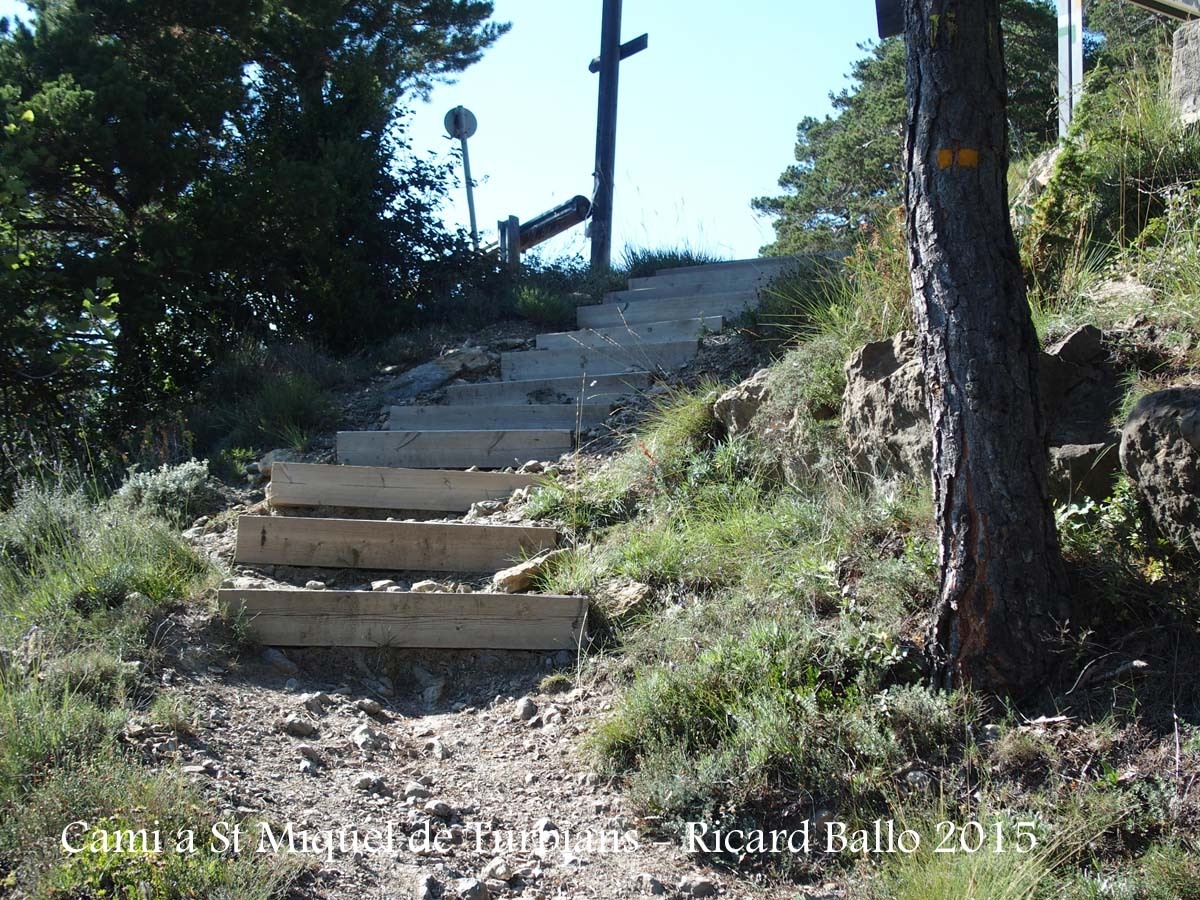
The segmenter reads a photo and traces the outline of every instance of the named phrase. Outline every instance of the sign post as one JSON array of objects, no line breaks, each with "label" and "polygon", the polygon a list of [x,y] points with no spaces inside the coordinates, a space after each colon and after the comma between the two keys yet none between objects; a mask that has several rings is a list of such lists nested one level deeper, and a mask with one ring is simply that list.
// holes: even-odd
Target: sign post
[{"label": "sign post", "polygon": [[472,112],[460,105],[450,110],[445,116],[444,123],[447,133],[453,138],[460,139],[461,145],[472,242],[475,250],[479,251],[479,243],[468,148],[468,139],[477,131],[477,120]]},{"label": "sign post", "polygon": [[599,92],[597,126],[595,181],[592,203],[591,234],[591,267],[596,270],[609,268],[611,263],[612,228],[619,68],[621,60],[646,48],[649,36],[643,35],[622,47],[620,40],[622,0],[603,0],[601,50],[598,59],[591,61],[590,71],[599,73]]},{"label": "sign post", "polygon": [[1083,52],[1083,0],[1058,0],[1059,82],[1059,137],[1066,135],[1073,117],[1074,109],[1082,94],[1084,73]]}]

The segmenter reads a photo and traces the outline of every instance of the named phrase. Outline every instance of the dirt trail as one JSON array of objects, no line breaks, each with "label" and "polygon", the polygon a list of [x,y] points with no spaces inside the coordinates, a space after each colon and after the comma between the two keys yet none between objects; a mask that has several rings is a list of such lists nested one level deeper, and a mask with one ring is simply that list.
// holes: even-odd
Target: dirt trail
[{"label": "dirt trail", "polygon": [[[346,843],[325,856],[315,852],[300,895],[311,898],[500,897],[628,897],[660,891],[677,896],[704,896],[707,883],[727,897],[797,897],[796,888],[774,888],[704,868],[674,840],[656,843],[642,830],[619,791],[592,772],[581,744],[591,725],[612,707],[605,691],[582,687],[551,695],[537,692],[541,679],[567,661],[532,653],[382,651],[374,654],[303,650],[289,653],[299,669],[290,675],[286,661],[249,659],[239,665],[214,664],[194,650],[204,646],[207,619],[198,615],[175,641],[193,650],[166,677],[168,691],[193,713],[193,734],[179,738],[179,750],[167,752],[220,808],[270,820],[276,840],[289,822],[298,841],[330,831]],[[247,827],[243,848],[258,849],[264,834]],[[386,831],[393,828],[393,848],[369,830]],[[390,669],[394,682],[371,665]],[[693,889],[676,890],[691,877]],[[149,733],[147,747],[162,738]]]}]

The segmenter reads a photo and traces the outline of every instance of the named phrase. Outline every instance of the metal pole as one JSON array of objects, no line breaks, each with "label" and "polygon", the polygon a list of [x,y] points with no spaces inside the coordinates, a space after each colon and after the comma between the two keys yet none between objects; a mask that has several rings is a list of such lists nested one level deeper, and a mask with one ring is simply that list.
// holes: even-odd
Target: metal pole
[{"label": "metal pole", "polygon": [[468,204],[471,236],[475,252],[479,251],[479,243],[472,181],[469,158],[467,138],[461,138],[461,143],[467,199]]},{"label": "metal pole", "polygon": [[1059,44],[1059,133],[1061,137],[1066,135],[1082,92],[1083,78],[1083,0],[1058,0],[1059,26],[1058,32]]},{"label": "metal pole", "polygon": [[616,134],[622,0],[603,0],[599,82],[595,180],[591,225],[591,264],[593,269],[609,269],[611,262],[613,195],[615,164]]}]

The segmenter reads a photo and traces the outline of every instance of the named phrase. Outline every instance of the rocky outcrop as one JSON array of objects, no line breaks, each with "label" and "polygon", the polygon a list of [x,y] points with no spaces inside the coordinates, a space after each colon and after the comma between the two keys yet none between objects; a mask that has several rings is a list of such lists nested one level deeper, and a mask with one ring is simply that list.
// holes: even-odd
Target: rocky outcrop
[{"label": "rocky outcrop", "polygon": [[889,341],[872,342],[855,351],[846,365],[847,386],[843,395],[842,418],[852,459],[860,470],[879,476],[894,474],[923,477],[931,470],[932,460],[930,428],[925,395],[925,382],[915,335],[910,332],[902,332]]},{"label": "rocky outcrop", "polygon": [[480,348],[476,347],[453,350],[434,360],[408,370],[388,384],[385,389],[386,396],[389,402],[395,402],[415,397],[420,394],[438,389],[452,379],[461,375],[485,372],[498,361],[498,356]]},{"label": "rocky outcrop", "polygon": [[[1116,472],[1116,436],[1110,423],[1122,397],[1117,373],[1108,365],[1102,332],[1092,326],[1082,326],[1040,356],[1039,382],[1042,411],[1046,418],[1051,460],[1052,491],[1062,500],[1088,496],[1102,499],[1111,492]],[[926,477],[932,466],[932,442],[926,401],[924,376],[915,334],[904,332],[889,341],[870,343],[854,353],[846,365],[847,385],[843,398],[842,420],[852,458],[859,469],[879,477]]]},{"label": "rocky outcrop", "polygon": [[1141,399],[1130,414],[1121,433],[1120,459],[1123,469],[1135,483],[1139,499],[1161,534],[1181,549],[1200,553],[1200,387],[1179,387],[1152,393]]},{"label": "rocky outcrop", "polygon": [[1200,20],[1182,25],[1175,33],[1171,89],[1172,99],[1184,124],[1189,125],[1200,121]]},{"label": "rocky outcrop", "polygon": [[749,427],[751,421],[770,396],[769,381],[770,369],[760,369],[750,377],[721,395],[714,403],[713,410],[714,417],[721,422],[730,436],[746,431]]},{"label": "rocky outcrop", "polygon": [[1025,181],[1016,193],[1011,204],[1011,215],[1014,228],[1019,230],[1028,224],[1034,207],[1037,201],[1049,185],[1057,162],[1062,151],[1062,145],[1057,145],[1036,157],[1030,165]]}]

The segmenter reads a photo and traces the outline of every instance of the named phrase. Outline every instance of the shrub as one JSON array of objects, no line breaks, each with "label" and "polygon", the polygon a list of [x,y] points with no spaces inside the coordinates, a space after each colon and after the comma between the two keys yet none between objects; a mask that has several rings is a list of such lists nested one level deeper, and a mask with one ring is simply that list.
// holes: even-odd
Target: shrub
[{"label": "shrub", "polygon": [[211,514],[223,507],[225,500],[219,484],[209,473],[208,462],[193,460],[174,466],[163,465],[158,470],[145,472],[132,471],[115,496],[118,505],[132,511],[159,516],[175,524],[179,524],[199,516]]},{"label": "shrub", "polygon": [[78,543],[84,534],[90,531],[94,511],[81,491],[68,489],[61,485],[42,482],[27,482],[19,487],[13,505],[0,516],[0,565],[27,568],[38,558],[55,554]]},{"label": "shrub", "polygon": [[629,246],[623,251],[619,265],[620,270],[628,277],[646,277],[654,275],[660,269],[678,268],[718,263],[727,261],[718,255],[686,245],[679,247],[661,247],[657,248]]},{"label": "shrub", "polygon": [[519,315],[536,324],[548,326],[565,328],[574,324],[575,318],[575,304],[570,297],[538,286],[523,286],[517,292],[516,310]]}]

